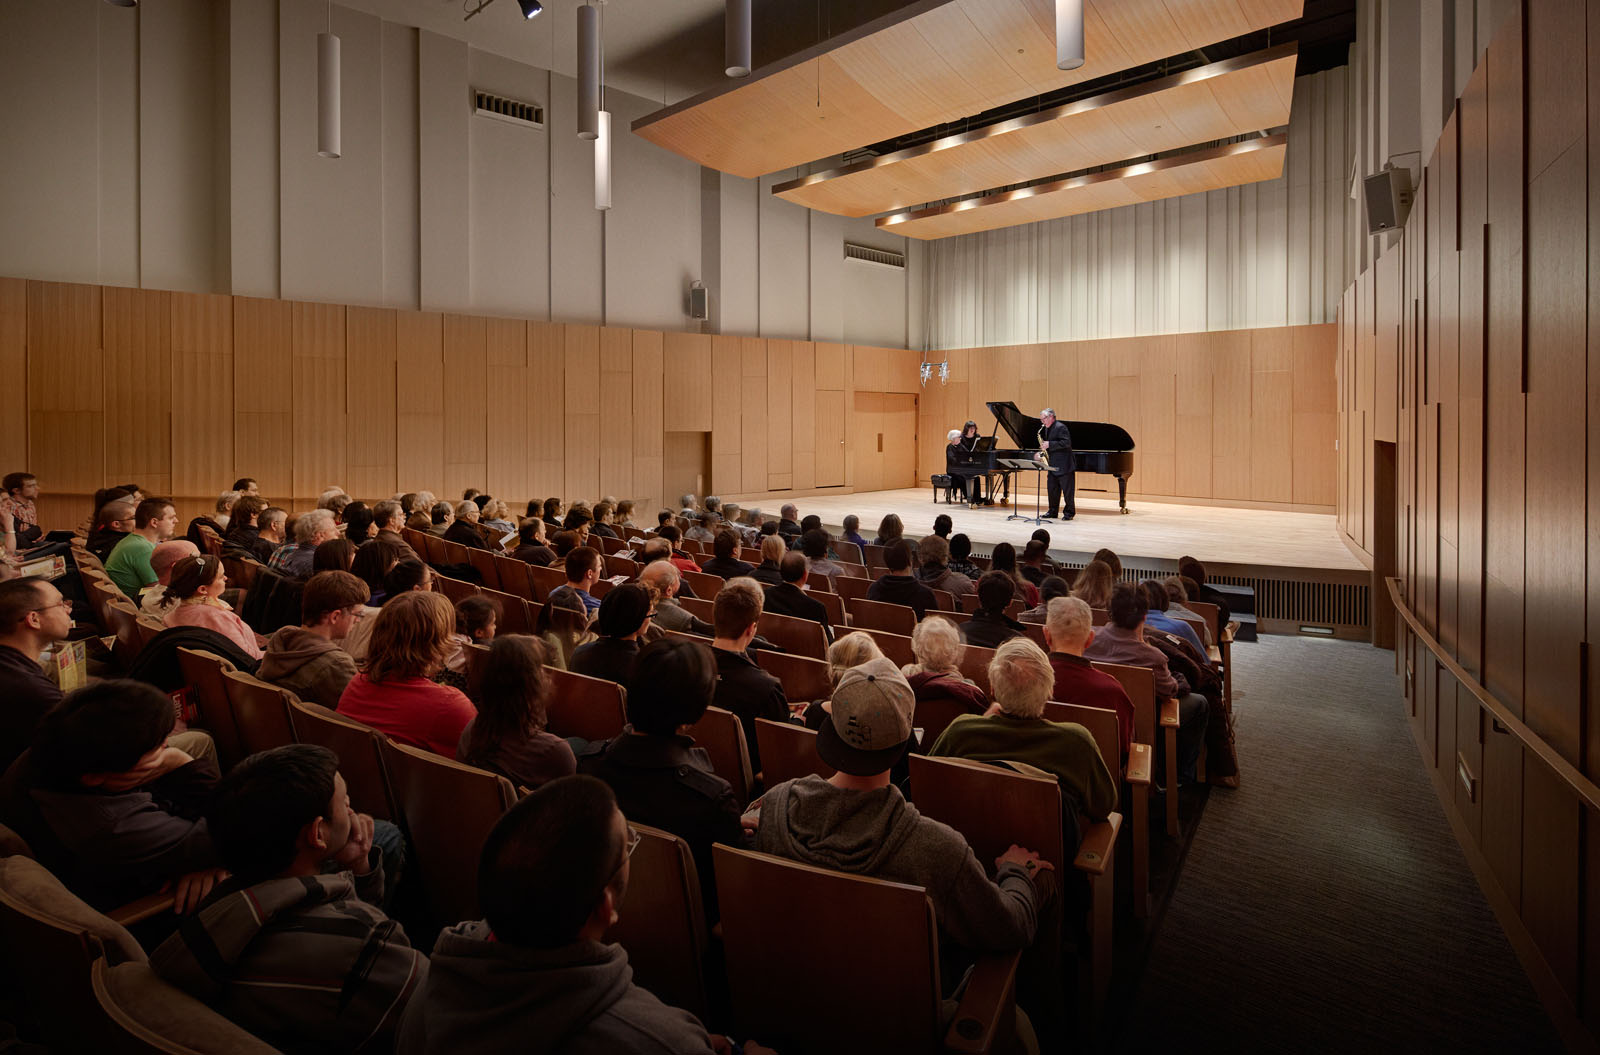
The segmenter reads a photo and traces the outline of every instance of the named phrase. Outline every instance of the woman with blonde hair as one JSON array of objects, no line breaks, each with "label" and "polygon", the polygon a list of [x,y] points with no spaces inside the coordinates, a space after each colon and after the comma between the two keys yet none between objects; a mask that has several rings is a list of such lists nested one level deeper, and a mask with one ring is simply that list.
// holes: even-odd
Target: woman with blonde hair
[{"label": "woman with blonde hair", "polygon": [[504,500],[496,499],[490,499],[483,507],[481,514],[480,524],[495,531],[501,536],[517,531],[517,526],[511,522],[509,505]]},{"label": "woman with blonde hair", "polygon": [[375,619],[367,649],[365,670],[352,679],[339,700],[338,712],[375,728],[398,741],[455,759],[464,728],[477,712],[470,700],[458,689],[431,681],[450,653],[457,615],[449,600],[441,594],[413,590],[390,597]]},{"label": "woman with blonde hair", "polygon": [[[846,671],[871,660],[885,658],[877,643],[866,633],[858,631],[839,636],[827,649],[826,660],[830,685],[836,687]],[[797,713],[807,727],[814,730],[820,729],[831,713],[831,700],[816,700],[807,702],[791,701],[791,713]]]},{"label": "woman with blonde hair", "polygon": [[1115,580],[1112,568],[1107,564],[1098,560],[1093,560],[1079,572],[1069,596],[1081,599],[1092,609],[1108,610]]},{"label": "woman with blonde hair", "polygon": [[901,668],[913,690],[916,703],[914,725],[923,730],[921,743],[932,744],[948,724],[961,714],[982,714],[987,706],[986,695],[976,684],[963,676],[959,666],[964,647],[957,625],[945,617],[933,616],[918,623],[912,633],[912,650],[916,661]]},{"label": "woman with blonde hair", "polygon": [[548,665],[563,670],[568,670],[572,655],[578,648],[595,640],[597,635],[590,630],[586,607],[571,586],[561,586],[549,594],[536,622],[534,633],[546,647]]},{"label": "woman with blonde hair", "polygon": [[226,587],[226,576],[221,559],[208,555],[195,555],[182,558],[173,566],[168,585],[164,589],[160,603],[163,610],[162,620],[167,627],[194,626],[215,631],[223,635],[253,659],[262,659],[261,638],[220,598]]}]

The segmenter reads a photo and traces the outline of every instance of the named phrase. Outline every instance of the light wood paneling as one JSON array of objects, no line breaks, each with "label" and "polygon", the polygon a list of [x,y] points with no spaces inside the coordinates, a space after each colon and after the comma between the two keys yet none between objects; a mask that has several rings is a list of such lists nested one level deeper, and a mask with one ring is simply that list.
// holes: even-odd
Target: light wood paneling
[{"label": "light wood paneling", "polygon": [[445,475],[445,419],[441,396],[444,391],[443,315],[435,312],[398,311],[396,315],[396,490],[402,492],[438,488]]},{"label": "light wood paneling", "polygon": [[[140,482],[148,494],[167,495],[171,493],[171,338],[170,293],[109,287],[104,289],[102,308],[106,436],[106,473],[115,479]],[[183,412],[192,413],[194,408],[185,407]]]},{"label": "light wood paneling", "polygon": [[843,487],[846,482],[846,450],[845,429],[846,417],[845,394],[841,391],[819,391],[816,396],[815,445],[816,487]]},{"label": "light wood paneling", "polygon": [[295,498],[308,503],[329,487],[340,486],[347,478],[345,370],[346,346],[344,306],[295,302],[291,314],[291,348],[293,360],[293,431]]},{"label": "light wood paneling", "polygon": [[234,420],[236,476],[256,477],[261,493],[272,501],[291,502],[293,497],[293,401],[295,386],[294,369],[288,361],[291,355],[293,303],[237,296],[234,303]]},{"label": "light wood paneling", "polygon": [[664,454],[663,435],[663,335],[657,331],[633,330],[633,411],[635,454],[632,494],[641,510],[658,508],[665,493],[663,489]]},{"label": "light wood paneling", "polygon": [[486,382],[487,361],[487,319],[451,313],[443,317],[444,390],[444,476],[438,498],[455,503],[467,488],[485,489],[483,474],[487,456]]},{"label": "light wood paneling", "polygon": [[816,441],[815,427],[816,413],[816,345],[807,341],[792,341],[791,345],[792,355],[792,408],[791,433],[794,450],[793,461],[793,488],[798,491],[809,489],[815,485]]},{"label": "light wood paneling", "polygon": [[392,309],[349,307],[346,312],[346,422],[347,482],[342,485],[355,496],[385,497],[396,492],[396,427],[395,412],[397,396],[396,367],[396,312]]},{"label": "light wood paneling", "polygon": [[529,322],[527,326],[528,395],[525,412],[528,416],[528,439],[531,457],[531,477],[529,485],[532,497],[547,497],[565,494],[566,429],[563,422],[565,357],[563,326],[551,323]]},{"label": "light wood paneling", "polygon": [[[234,392],[233,361],[233,298],[226,295],[170,293],[171,327],[172,403],[181,408],[209,408],[209,413],[184,412],[171,415],[171,449],[179,455],[172,459],[172,490],[175,496],[203,496],[215,491],[219,493],[235,479],[234,430],[218,427],[219,416],[231,418]],[[385,405],[391,415],[387,425],[392,466],[392,379]]]},{"label": "light wood paneling", "polygon": [[619,497],[634,494],[633,459],[634,416],[633,411],[633,338],[631,329],[605,327],[600,330],[600,352],[599,415],[592,440],[599,451],[599,473],[596,499],[603,494]]},{"label": "light wood paneling", "polygon": [[101,292],[99,287],[32,281],[27,283],[27,368],[30,469],[57,491],[92,491],[106,484],[104,461],[103,377],[101,353]]},{"label": "light wood paneling", "polygon": [[792,342],[785,340],[767,340],[766,411],[767,437],[767,488],[772,490],[789,489],[794,486],[794,430],[795,374]]},{"label": "light wood paneling", "polygon": [[[27,321],[27,282],[21,279],[0,278],[0,375],[10,379],[10,385],[26,391],[28,382]],[[18,465],[28,464],[28,414],[10,413],[0,417],[0,448],[8,452]]]},{"label": "light wood paneling", "polygon": [[523,320],[491,318],[486,320],[486,358],[484,415],[486,449],[484,483],[479,486],[498,498],[526,497],[531,495],[531,467],[530,430],[525,420],[530,410],[525,397],[528,373],[527,324]]},{"label": "light wood paneling", "polygon": [[768,427],[766,423],[768,354],[766,341],[758,338],[743,338],[739,340],[741,371],[741,447],[741,492],[759,492],[768,488]]},{"label": "light wood paneling", "polygon": [[599,358],[599,327],[568,324],[564,326],[564,378],[566,397],[563,407],[563,419],[565,427],[565,481],[563,493],[570,499],[582,498],[592,501],[599,496],[600,363]]},{"label": "light wood paneling", "polygon": [[712,458],[710,486],[724,493],[738,493],[744,490],[742,450],[744,446],[743,408],[744,396],[742,352],[740,338],[720,335],[710,338],[710,363],[701,390],[715,389],[710,410],[710,422]]},{"label": "light wood paneling", "polygon": [[639,136],[707,166],[748,178],[825,157],[1169,56],[1299,17],[1302,0],[1254,0],[1246,6],[1227,0],[1093,0],[1085,6],[1085,64],[1072,72],[1056,70],[1053,19],[1045,6],[996,0],[954,0],[950,3],[916,6],[761,69],[732,85],[719,87],[636,120],[631,127]]},{"label": "light wood paneling", "polygon": [[948,204],[894,214],[876,219],[875,226],[888,232],[918,239],[934,239],[1071,216],[1275,179],[1282,175],[1288,136],[1278,134],[1115,168]]},{"label": "light wood paneling", "polygon": [[[711,431],[715,389],[712,370],[712,337],[700,334],[667,333],[664,337],[664,408],[666,431]],[[725,378],[730,375],[719,373],[715,377]]]}]

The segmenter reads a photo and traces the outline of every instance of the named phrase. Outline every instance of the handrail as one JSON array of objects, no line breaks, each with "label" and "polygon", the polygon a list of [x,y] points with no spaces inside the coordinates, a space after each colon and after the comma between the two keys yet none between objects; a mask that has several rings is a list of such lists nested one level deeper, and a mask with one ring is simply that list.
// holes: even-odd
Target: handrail
[{"label": "handrail", "polygon": [[1600,812],[1600,788],[1586,777],[1551,745],[1517,717],[1447,653],[1443,646],[1421,624],[1401,597],[1401,579],[1387,576],[1386,583],[1391,601],[1397,611],[1426,647],[1463,687],[1528,749],[1536,755],[1580,798],[1592,809]]}]

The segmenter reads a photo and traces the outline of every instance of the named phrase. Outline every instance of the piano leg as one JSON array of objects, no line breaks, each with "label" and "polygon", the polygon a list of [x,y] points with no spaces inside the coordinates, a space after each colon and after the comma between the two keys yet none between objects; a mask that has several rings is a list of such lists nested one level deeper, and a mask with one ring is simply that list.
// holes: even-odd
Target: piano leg
[{"label": "piano leg", "polygon": [[1126,503],[1126,495],[1127,481],[1126,477],[1118,476],[1119,494],[1119,510],[1120,514],[1126,515],[1128,511]]}]

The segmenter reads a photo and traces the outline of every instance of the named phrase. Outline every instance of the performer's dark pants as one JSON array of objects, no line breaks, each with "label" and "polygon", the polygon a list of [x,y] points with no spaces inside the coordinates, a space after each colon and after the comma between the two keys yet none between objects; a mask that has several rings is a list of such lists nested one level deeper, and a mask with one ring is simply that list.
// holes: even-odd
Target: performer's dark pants
[{"label": "performer's dark pants", "polygon": [[[1069,468],[1059,473],[1054,470],[1046,473],[1048,502],[1049,506],[1047,516],[1054,518],[1060,515],[1071,517],[1075,516],[1075,469]],[[1064,493],[1065,499],[1064,514],[1057,514]]]}]

